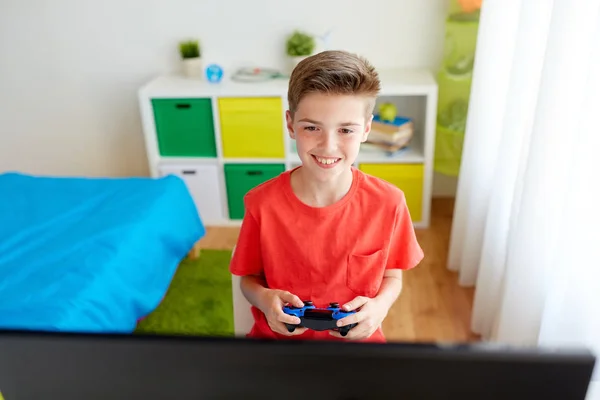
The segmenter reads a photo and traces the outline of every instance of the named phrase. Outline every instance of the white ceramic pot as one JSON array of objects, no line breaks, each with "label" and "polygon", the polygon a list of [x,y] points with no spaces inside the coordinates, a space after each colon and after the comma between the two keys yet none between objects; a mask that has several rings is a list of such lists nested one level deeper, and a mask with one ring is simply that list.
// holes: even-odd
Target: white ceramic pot
[{"label": "white ceramic pot", "polygon": [[190,58],[182,60],[184,76],[195,79],[202,79],[203,75],[203,64],[201,58]]}]

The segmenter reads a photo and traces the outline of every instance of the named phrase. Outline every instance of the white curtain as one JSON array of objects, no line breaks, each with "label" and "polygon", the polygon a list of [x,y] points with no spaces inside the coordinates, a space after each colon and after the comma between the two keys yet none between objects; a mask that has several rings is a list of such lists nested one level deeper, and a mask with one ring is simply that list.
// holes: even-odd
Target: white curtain
[{"label": "white curtain", "polygon": [[600,0],[485,0],[482,5],[470,104],[451,238],[448,267],[458,272],[460,285],[475,287],[472,329],[485,339],[520,345],[585,345],[600,355]]}]

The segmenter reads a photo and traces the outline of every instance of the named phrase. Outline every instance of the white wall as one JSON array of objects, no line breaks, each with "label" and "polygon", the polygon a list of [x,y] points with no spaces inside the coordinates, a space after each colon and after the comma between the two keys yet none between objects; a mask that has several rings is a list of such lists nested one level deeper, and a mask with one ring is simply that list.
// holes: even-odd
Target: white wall
[{"label": "white wall", "polygon": [[286,66],[283,52],[285,36],[297,27],[318,34],[334,28],[330,47],[347,49],[367,56],[378,67],[408,66],[437,68],[443,53],[444,23],[447,7],[447,0],[306,0],[299,2],[280,0],[113,0],[93,1],[71,0],[1,0],[0,5],[0,171],[13,170],[39,174],[107,176],[147,175],[147,167],[135,90],[155,75],[178,69],[177,41],[192,36],[201,38],[206,60],[220,63],[229,69],[248,63],[279,67]]}]

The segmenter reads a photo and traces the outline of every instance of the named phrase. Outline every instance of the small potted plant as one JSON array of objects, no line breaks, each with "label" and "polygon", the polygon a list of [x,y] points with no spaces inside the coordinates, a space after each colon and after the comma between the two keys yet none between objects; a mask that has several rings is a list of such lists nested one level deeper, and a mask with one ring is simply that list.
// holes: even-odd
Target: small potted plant
[{"label": "small potted plant", "polygon": [[287,54],[291,59],[294,67],[301,61],[309,56],[313,54],[316,44],[314,37],[304,32],[298,31],[294,31],[287,39],[286,47]]},{"label": "small potted plant", "polygon": [[183,66],[184,75],[188,77],[197,79],[202,77],[203,70],[202,66],[201,51],[200,46],[198,40],[187,40],[179,43],[179,48]]}]

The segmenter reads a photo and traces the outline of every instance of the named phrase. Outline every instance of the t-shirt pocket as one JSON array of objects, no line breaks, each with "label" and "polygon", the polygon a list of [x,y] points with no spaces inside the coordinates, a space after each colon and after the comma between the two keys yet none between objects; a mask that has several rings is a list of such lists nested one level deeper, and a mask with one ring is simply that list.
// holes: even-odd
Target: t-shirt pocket
[{"label": "t-shirt pocket", "polygon": [[378,250],[373,253],[364,255],[360,254],[350,254],[348,258],[347,269],[347,275],[346,279],[348,288],[353,291],[356,295],[372,298],[376,296],[379,290],[385,270],[384,255],[384,250]]}]

